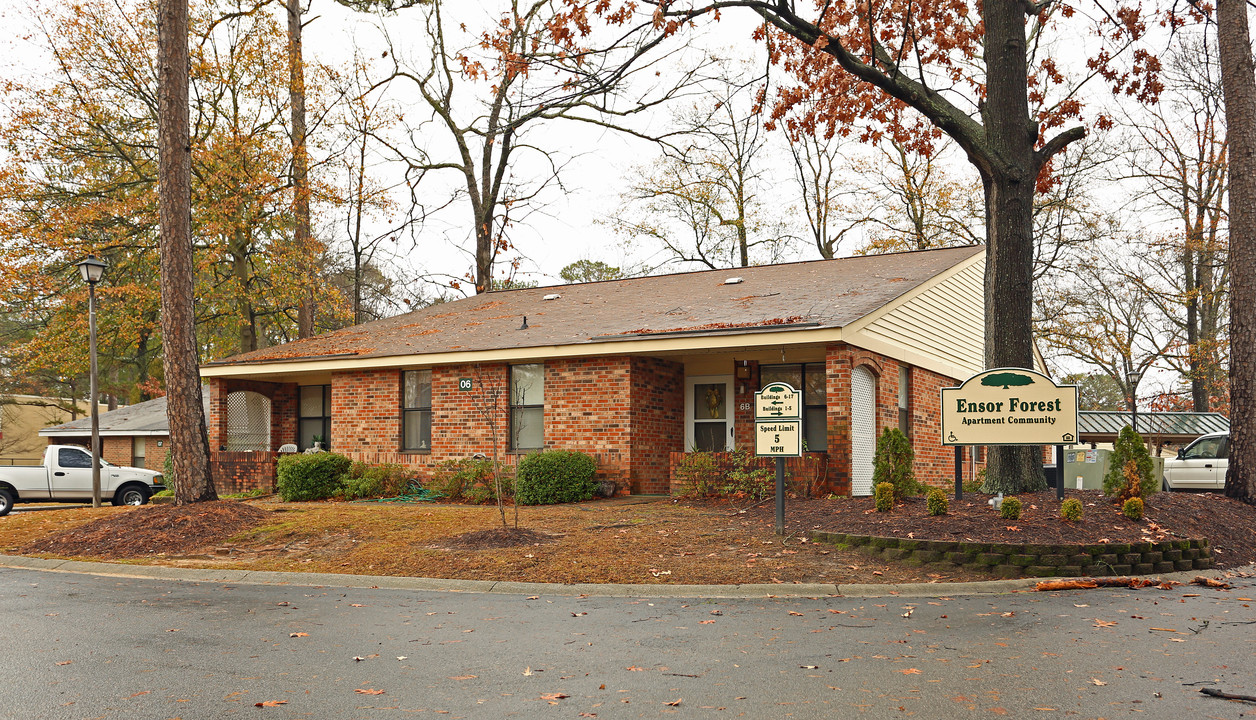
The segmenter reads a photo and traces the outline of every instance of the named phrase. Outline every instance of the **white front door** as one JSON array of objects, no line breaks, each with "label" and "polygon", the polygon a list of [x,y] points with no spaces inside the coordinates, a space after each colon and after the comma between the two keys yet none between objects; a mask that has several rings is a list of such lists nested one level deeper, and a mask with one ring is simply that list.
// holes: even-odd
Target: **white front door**
[{"label": "white front door", "polygon": [[685,411],[686,451],[724,452],[734,450],[734,414],[733,377],[729,375],[715,376],[694,376],[686,378]]},{"label": "white front door", "polygon": [[875,409],[876,411],[875,378],[869,370],[861,366],[853,369],[851,375],[851,473],[852,495],[857,496],[872,495],[872,488],[876,440]]}]

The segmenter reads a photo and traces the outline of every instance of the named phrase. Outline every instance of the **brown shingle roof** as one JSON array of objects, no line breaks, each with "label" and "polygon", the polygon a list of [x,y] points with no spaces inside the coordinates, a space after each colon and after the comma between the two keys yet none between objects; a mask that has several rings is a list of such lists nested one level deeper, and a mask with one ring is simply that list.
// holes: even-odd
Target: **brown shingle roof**
[{"label": "brown shingle roof", "polygon": [[[749,332],[769,328],[843,327],[984,250],[981,245],[956,248],[688,273],[488,293],[427,307],[414,312],[228,358],[212,365],[474,351],[605,342],[669,334]],[[744,279],[738,284],[724,284],[732,276]],[[520,329],[526,315],[528,329]]]}]

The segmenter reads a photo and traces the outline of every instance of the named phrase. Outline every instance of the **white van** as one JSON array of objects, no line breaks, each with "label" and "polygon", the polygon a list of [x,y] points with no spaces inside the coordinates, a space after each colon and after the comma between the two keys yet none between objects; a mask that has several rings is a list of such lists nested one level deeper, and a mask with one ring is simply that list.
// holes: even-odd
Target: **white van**
[{"label": "white van", "polygon": [[1178,452],[1177,458],[1165,458],[1162,485],[1163,490],[1223,490],[1228,469],[1229,432],[1220,432],[1202,436]]}]

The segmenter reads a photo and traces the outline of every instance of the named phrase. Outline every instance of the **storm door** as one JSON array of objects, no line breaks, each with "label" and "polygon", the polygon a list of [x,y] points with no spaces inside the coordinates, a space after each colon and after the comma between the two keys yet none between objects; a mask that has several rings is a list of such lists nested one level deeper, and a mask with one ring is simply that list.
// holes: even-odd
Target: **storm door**
[{"label": "storm door", "polygon": [[686,451],[724,452],[734,449],[733,435],[734,417],[733,376],[695,376],[686,378],[686,400],[685,404],[686,430]]}]

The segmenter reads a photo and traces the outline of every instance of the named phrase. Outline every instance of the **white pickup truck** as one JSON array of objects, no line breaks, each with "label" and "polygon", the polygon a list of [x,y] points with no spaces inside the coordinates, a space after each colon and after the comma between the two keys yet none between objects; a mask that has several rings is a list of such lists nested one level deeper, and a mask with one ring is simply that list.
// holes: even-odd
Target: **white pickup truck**
[{"label": "white pickup truck", "polygon": [[1176,458],[1167,458],[1164,463],[1164,472],[1161,486],[1165,490],[1223,490],[1228,469],[1229,433],[1223,432],[1201,436],[1179,452]]},{"label": "white pickup truck", "polygon": [[[0,516],[8,514],[16,502],[83,502],[92,500],[92,457],[90,451],[78,446],[52,445],[47,447],[42,466],[0,466]],[[101,500],[111,500],[114,505],[142,505],[156,492],[164,489],[162,473],[156,471],[110,464],[101,459]]]}]

